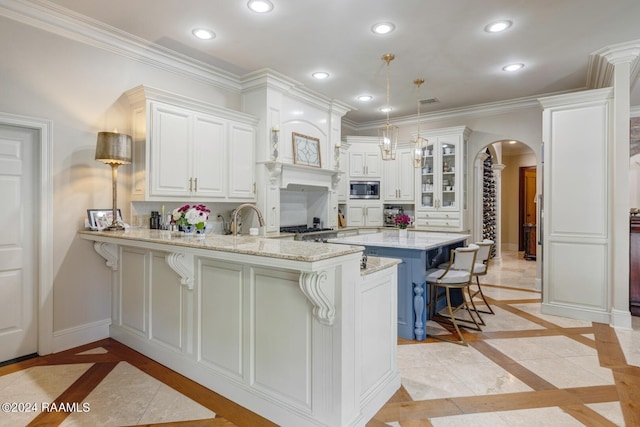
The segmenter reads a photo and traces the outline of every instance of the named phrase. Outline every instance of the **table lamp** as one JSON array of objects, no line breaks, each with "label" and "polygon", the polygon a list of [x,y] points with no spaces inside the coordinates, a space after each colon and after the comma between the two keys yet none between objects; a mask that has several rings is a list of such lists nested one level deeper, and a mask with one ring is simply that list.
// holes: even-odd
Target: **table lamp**
[{"label": "table lamp", "polygon": [[104,229],[110,231],[123,230],[123,226],[118,224],[117,209],[117,170],[120,165],[130,164],[132,160],[132,140],[129,135],[112,132],[99,132],[97,140],[95,159],[106,164],[111,166],[112,170],[112,224]]}]

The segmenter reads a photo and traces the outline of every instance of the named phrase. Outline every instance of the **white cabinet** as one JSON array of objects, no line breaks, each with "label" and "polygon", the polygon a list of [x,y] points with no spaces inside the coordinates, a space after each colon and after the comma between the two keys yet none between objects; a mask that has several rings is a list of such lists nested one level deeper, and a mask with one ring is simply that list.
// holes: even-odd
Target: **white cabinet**
[{"label": "white cabinet", "polygon": [[[617,190],[612,191],[618,163],[614,155],[617,141],[614,135],[615,121],[612,113],[615,108],[614,88],[607,88],[546,97],[538,100],[543,107],[543,199],[539,205],[541,221],[538,225],[543,241],[544,255],[542,259],[542,313],[605,323],[630,320],[628,300],[625,296],[617,308],[611,296],[621,287],[628,293],[628,273],[616,270],[617,258],[629,258],[628,223],[628,208],[620,212],[613,208]],[[613,230],[621,222],[623,242],[616,241],[617,236]],[[618,272],[622,276],[619,284],[613,278]],[[628,161],[628,152],[625,146],[622,156]],[[615,253],[622,243],[621,254]],[[621,219],[615,217],[619,214],[623,215]]]},{"label": "white cabinet", "polygon": [[230,135],[229,141],[228,172],[229,179],[228,196],[229,199],[253,200],[255,197],[255,161],[254,154],[255,128],[249,125],[235,122],[229,123]]},{"label": "white cabinet", "polygon": [[226,122],[215,117],[196,113],[174,106],[151,102],[151,131],[149,148],[151,160],[147,171],[150,175],[150,196],[188,197],[193,196],[200,198],[218,198],[225,197],[226,178]]},{"label": "white cabinet", "polygon": [[382,202],[376,201],[362,201],[360,202],[349,202],[347,205],[347,226],[383,226],[383,206]]},{"label": "white cabinet", "polygon": [[132,201],[255,201],[255,164],[254,154],[256,119],[242,113],[225,109],[194,100],[189,100],[151,88],[141,86],[126,92],[132,107],[133,162]]},{"label": "white cabinet", "polygon": [[464,206],[466,194],[465,170],[466,166],[466,143],[470,130],[465,127],[457,127],[422,133],[420,135],[429,141],[427,147],[423,151],[422,167],[419,172],[416,191],[416,228],[450,231],[461,231],[465,229],[465,211]]},{"label": "white cabinet", "polygon": [[415,182],[416,170],[413,166],[413,154],[411,148],[398,148],[396,154],[396,160],[388,161],[383,161],[382,188],[384,202],[407,202],[413,204],[415,197]]},{"label": "white cabinet", "polygon": [[375,150],[361,151],[349,151],[349,173],[352,178],[372,178],[381,176],[381,156],[376,146]]}]

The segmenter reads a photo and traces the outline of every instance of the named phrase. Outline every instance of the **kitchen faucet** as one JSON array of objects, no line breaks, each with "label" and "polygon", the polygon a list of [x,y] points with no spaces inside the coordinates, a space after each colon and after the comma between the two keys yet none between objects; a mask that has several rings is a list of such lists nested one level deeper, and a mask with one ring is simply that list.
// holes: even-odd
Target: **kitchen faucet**
[{"label": "kitchen faucet", "polygon": [[237,236],[238,232],[237,215],[243,208],[247,207],[253,209],[257,214],[260,227],[264,227],[265,225],[263,217],[260,211],[255,205],[246,203],[248,204],[242,204],[235,209],[232,214],[231,231],[233,236]]}]

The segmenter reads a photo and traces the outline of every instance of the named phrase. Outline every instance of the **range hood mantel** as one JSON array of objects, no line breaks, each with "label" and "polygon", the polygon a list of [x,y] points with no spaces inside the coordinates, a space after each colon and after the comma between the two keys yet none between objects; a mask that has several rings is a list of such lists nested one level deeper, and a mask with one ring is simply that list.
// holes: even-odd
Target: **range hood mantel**
[{"label": "range hood mantel", "polygon": [[267,167],[269,174],[269,178],[272,185],[277,185],[281,188],[286,188],[291,185],[293,187],[309,186],[310,187],[324,187],[329,191],[334,190],[344,174],[344,172],[285,163],[271,161],[262,163]]}]

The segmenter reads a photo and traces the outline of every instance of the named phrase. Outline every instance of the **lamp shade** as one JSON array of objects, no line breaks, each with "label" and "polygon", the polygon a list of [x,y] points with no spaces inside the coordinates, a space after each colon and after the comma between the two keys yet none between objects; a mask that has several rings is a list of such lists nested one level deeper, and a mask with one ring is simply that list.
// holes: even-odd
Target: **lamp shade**
[{"label": "lamp shade", "polygon": [[132,139],[129,135],[113,132],[98,132],[95,159],[106,164],[130,164],[132,161]]}]

